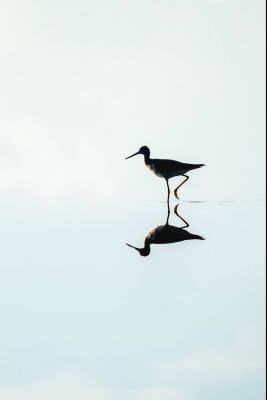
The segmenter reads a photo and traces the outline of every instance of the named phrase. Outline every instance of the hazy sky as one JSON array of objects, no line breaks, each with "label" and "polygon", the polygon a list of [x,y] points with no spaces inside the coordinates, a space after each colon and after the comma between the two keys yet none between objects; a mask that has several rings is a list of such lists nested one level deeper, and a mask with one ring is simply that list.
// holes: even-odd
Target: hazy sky
[{"label": "hazy sky", "polygon": [[115,199],[120,196],[123,188],[128,190],[121,195],[126,199],[162,199],[166,184],[146,171],[140,158],[124,162],[123,157],[134,152],[142,145],[149,145],[154,157],[167,157],[187,162],[199,162],[207,164],[206,168],[192,173],[192,179],[183,190],[183,198],[204,199],[262,198],[263,194],[264,138],[264,0],[230,0],[220,1],[198,0],[93,1],[31,0],[0,0],[0,192],[9,194],[20,193],[21,198],[28,196],[59,198],[76,195],[90,200]]}]

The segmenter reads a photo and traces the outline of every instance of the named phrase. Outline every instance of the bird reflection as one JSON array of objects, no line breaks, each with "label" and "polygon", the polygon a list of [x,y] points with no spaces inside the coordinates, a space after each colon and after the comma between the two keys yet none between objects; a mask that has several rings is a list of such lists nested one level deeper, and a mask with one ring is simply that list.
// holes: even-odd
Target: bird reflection
[{"label": "bird reflection", "polygon": [[189,228],[189,224],[178,214],[178,205],[175,207],[174,212],[177,217],[184,223],[184,226],[180,227],[169,225],[170,209],[168,203],[168,208],[167,219],[165,225],[160,225],[155,228],[149,232],[144,241],[144,247],[142,248],[135,247],[127,243],[126,244],[130,247],[138,251],[141,256],[149,256],[151,249],[151,244],[161,244],[176,243],[188,240],[206,240],[202,236],[196,235],[189,232],[184,228]]}]

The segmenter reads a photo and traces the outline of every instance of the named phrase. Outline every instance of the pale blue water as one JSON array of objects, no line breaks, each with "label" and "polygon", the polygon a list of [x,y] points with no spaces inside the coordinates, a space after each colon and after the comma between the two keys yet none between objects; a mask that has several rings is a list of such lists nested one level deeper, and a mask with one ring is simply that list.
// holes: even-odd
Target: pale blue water
[{"label": "pale blue water", "polygon": [[[126,246],[126,242],[141,248],[146,234],[158,225],[164,224],[166,219],[166,204],[153,202],[89,206],[84,204],[20,203],[7,201],[1,208],[0,301],[1,318],[0,347],[0,397],[4,400],[44,399],[141,400],[261,400],[265,399],[264,376],[264,310],[265,275],[264,254],[264,207],[262,203],[215,202],[193,203],[181,202],[179,212],[190,224],[188,231],[206,237],[205,241],[192,241],[151,246],[151,254],[143,258],[134,250]],[[182,226],[177,217],[171,214],[170,224]]]}]

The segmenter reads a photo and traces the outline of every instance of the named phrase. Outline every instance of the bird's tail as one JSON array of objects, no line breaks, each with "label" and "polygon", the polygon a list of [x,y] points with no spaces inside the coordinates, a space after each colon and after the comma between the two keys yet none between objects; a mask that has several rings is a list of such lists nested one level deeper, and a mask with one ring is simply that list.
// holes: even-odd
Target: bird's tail
[{"label": "bird's tail", "polygon": [[190,171],[193,170],[200,168],[205,166],[205,164],[190,164],[190,166],[188,170]]}]

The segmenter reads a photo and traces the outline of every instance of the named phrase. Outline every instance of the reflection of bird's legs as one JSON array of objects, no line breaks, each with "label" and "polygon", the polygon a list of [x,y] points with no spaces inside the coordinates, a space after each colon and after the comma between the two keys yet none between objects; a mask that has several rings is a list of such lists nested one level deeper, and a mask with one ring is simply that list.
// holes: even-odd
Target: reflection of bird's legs
[{"label": "reflection of bird's legs", "polygon": [[189,176],[185,175],[181,175],[186,178],[175,190],[174,193],[175,197],[179,200],[179,198],[177,192],[180,187],[189,179]]},{"label": "reflection of bird's legs", "polygon": [[165,225],[169,225],[170,209],[168,206],[168,208],[167,219]]},{"label": "reflection of bird's legs", "polygon": [[189,225],[178,213],[178,208],[179,204],[177,204],[174,209],[174,212],[176,216],[182,220],[185,224],[186,225],[180,228],[183,229],[189,227]]},{"label": "reflection of bird's legs", "polygon": [[168,179],[166,179],[167,186],[168,190],[167,205],[168,205],[168,213],[170,213],[169,198],[170,200],[170,189]]}]

